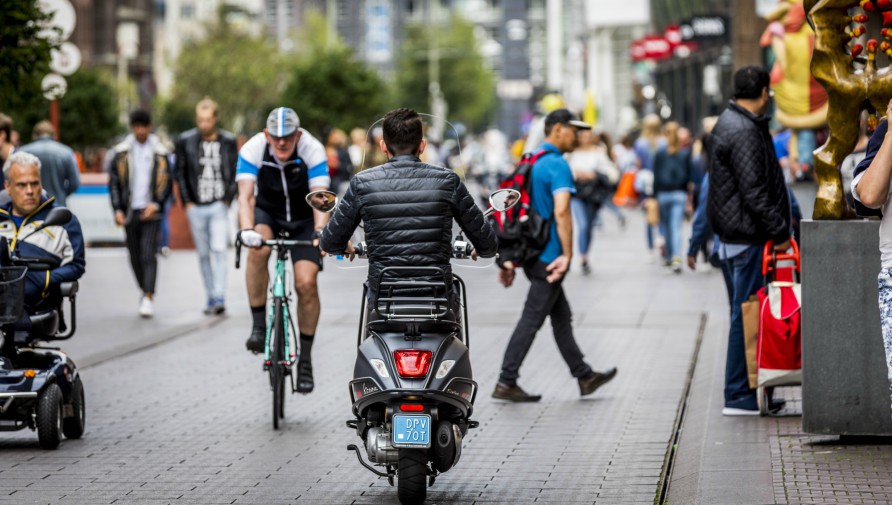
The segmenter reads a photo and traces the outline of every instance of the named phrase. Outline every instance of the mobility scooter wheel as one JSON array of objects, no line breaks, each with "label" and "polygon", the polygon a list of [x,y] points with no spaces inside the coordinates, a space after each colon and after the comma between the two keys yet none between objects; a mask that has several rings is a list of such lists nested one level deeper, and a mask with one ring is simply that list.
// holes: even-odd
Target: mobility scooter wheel
[{"label": "mobility scooter wheel", "polygon": [[62,430],[66,438],[71,439],[79,439],[83,435],[85,428],[85,397],[83,384],[79,376],[72,385],[71,398],[71,403],[73,416],[63,419]]},{"label": "mobility scooter wheel", "polygon": [[427,467],[427,454],[425,450],[409,449],[399,449],[398,481],[398,496],[401,503],[405,505],[418,504],[423,504],[426,498],[427,474],[429,473]]},{"label": "mobility scooter wheel", "polygon": [[63,402],[61,389],[54,383],[48,385],[39,397],[38,401],[36,418],[39,444],[42,448],[48,450],[55,449],[60,445],[62,434],[62,410]]}]

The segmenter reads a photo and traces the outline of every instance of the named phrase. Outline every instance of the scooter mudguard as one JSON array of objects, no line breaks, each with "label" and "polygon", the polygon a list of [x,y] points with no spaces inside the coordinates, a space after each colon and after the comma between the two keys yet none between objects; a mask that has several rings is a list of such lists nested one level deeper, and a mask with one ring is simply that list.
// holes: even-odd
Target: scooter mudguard
[{"label": "scooter mudguard", "polygon": [[[350,384],[351,397],[354,403],[353,412],[358,416],[373,404],[392,401],[404,396],[415,396],[425,399],[449,404],[460,410],[464,417],[470,417],[478,385],[473,380],[468,348],[455,335],[428,335],[418,338],[408,338],[402,333],[372,333],[359,347],[354,370],[354,379]],[[431,350],[432,360],[427,376],[417,379],[400,377],[395,367],[393,355],[394,351],[407,349]]]}]

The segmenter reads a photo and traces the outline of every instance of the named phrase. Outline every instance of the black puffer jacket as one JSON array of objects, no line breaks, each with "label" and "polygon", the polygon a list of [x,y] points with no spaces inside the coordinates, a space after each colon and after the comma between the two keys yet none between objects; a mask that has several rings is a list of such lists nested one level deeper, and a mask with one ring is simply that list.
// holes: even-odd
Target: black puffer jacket
[{"label": "black puffer jacket", "polygon": [[493,257],[497,250],[497,238],[492,228],[460,179],[453,171],[425,164],[414,156],[400,154],[384,165],[363,171],[353,177],[343,198],[321,236],[321,248],[331,253],[343,252],[353,232],[362,220],[368,249],[369,265],[369,287],[375,290],[378,276],[385,266],[444,266],[451,281],[450,263],[453,219],[458,223],[481,257]]},{"label": "black puffer jacket", "polygon": [[787,189],[768,128],[769,118],[763,116],[757,117],[732,100],[716,123],[712,133],[712,158],[709,171],[710,175],[707,212],[710,225],[724,243],[760,244],[770,240],[782,242],[790,238],[790,205]]}]

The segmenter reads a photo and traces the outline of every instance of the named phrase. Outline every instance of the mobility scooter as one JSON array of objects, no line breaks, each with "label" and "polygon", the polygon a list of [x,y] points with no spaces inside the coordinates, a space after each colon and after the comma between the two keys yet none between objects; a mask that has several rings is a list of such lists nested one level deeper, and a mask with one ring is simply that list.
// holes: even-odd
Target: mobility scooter
[{"label": "mobility scooter", "polygon": [[[70,439],[81,438],[85,428],[85,400],[83,384],[75,364],[67,355],[57,348],[41,346],[44,342],[69,339],[75,333],[76,325],[75,301],[78,288],[78,282],[62,283],[59,300],[50,307],[38,309],[24,317],[25,276],[28,271],[48,271],[58,266],[58,261],[53,258],[18,257],[14,248],[11,252],[4,238],[0,238],[0,431],[15,431],[26,428],[37,431],[40,446],[45,449],[58,448],[63,435]],[[32,234],[49,227],[65,224],[72,218],[67,208],[60,207],[52,210],[43,223]],[[66,298],[70,310],[67,325],[63,312]]]}]

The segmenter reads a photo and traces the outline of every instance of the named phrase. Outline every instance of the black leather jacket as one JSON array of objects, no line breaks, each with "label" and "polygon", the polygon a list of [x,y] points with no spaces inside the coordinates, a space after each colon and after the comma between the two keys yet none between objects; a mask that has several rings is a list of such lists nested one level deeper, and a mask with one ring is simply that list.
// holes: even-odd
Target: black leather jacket
[{"label": "black leather jacket", "polygon": [[707,215],[710,225],[724,243],[760,244],[772,239],[776,244],[791,238],[791,214],[787,187],[774,149],[774,145],[768,129],[769,118],[765,116],[755,116],[732,100],[728,107],[721,115],[712,131],[712,159],[710,167]]},{"label": "black leather jacket", "polygon": [[[119,211],[129,215],[131,202],[130,159],[130,137],[115,147],[115,153],[108,168],[110,200],[114,211]],[[162,148],[153,142],[154,160],[150,182],[150,200],[158,205],[159,210],[163,210],[171,190],[171,175],[167,157]]]},{"label": "black leather jacket", "polygon": [[[201,175],[202,168],[199,163],[201,136],[197,129],[193,128],[180,135],[175,144],[176,162],[175,176],[180,190],[180,195],[183,205],[190,203],[198,203],[197,192],[198,180]],[[220,144],[221,172],[226,190],[222,200],[229,202],[233,200],[236,194],[235,174],[238,154],[235,137],[230,132],[218,129],[218,140]]]},{"label": "black leather jacket", "polygon": [[363,171],[353,177],[346,192],[321,236],[321,249],[335,254],[343,252],[354,230],[363,221],[369,260],[369,287],[376,291],[378,277],[385,266],[440,266],[446,270],[447,280],[451,282],[451,264],[452,220],[456,221],[481,257],[493,257],[497,250],[497,239],[494,231],[460,179],[453,171],[425,164],[413,155],[399,155],[391,159],[389,163]]}]

